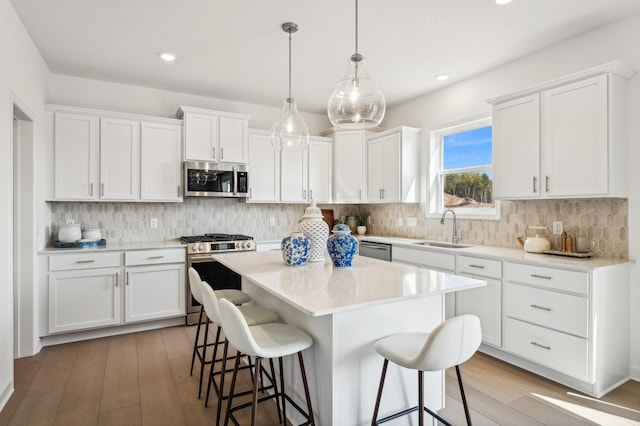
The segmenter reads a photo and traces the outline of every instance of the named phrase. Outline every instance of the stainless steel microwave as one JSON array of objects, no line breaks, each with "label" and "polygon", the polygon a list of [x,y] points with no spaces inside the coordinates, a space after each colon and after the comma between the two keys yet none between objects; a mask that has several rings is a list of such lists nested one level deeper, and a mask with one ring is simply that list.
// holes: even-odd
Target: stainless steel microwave
[{"label": "stainless steel microwave", "polygon": [[184,163],[184,179],[185,197],[248,197],[248,165],[227,163],[199,162],[188,161]]}]

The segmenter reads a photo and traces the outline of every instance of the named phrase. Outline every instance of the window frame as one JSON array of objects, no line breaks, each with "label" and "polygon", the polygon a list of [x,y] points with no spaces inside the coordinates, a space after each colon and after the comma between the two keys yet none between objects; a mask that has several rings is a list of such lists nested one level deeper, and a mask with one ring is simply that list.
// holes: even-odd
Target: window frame
[{"label": "window frame", "polygon": [[[443,204],[443,181],[446,175],[470,172],[487,172],[487,166],[478,166],[450,169],[443,173],[444,157],[443,137],[493,125],[491,115],[465,119],[437,127],[429,133],[429,148],[427,184],[428,207],[426,217],[440,217],[446,209]],[[485,220],[498,220],[500,216],[499,200],[494,200],[495,208],[450,208],[457,213],[457,218]],[[493,171],[493,158],[488,171]]]}]

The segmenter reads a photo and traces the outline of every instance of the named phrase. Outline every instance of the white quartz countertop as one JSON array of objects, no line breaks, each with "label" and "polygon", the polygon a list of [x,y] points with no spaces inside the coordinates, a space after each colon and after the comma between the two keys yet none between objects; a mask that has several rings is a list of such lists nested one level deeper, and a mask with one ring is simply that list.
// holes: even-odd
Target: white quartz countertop
[{"label": "white quartz countertop", "polygon": [[380,304],[396,302],[404,299],[430,296],[487,285],[485,281],[358,256],[354,257],[352,268],[334,268],[328,256],[324,262],[315,262],[300,266],[285,266],[280,251],[265,251],[263,252],[244,252],[213,255],[213,258],[282,300],[311,316],[318,316]]},{"label": "white quartz countertop", "polygon": [[186,244],[181,243],[179,239],[173,240],[156,241],[138,242],[116,243],[107,242],[106,246],[102,247],[74,248],[63,248],[47,247],[38,251],[39,254],[50,254],[73,253],[104,251],[121,251],[140,250],[153,249],[176,248],[186,248]]},{"label": "white quartz countertop", "polygon": [[368,241],[385,243],[401,247],[434,252],[444,252],[453,254],[478,256],[500,260],[515,261],[522,261],[528,263],[534,263],[544,266],[555,266],[589,271],[598,268],[627,263],[635,261],[629,260],[612,259],[596,257],[584,258],[578,258],[546,254],[530,253],[526,252],[522,249],[487,246],[477,246],[471,245],[461,248],[448,248],[418,245],[414,243],[429,241],[422,239],[416,239],[393,237],[369,236],[365,236],[358,239]]}]

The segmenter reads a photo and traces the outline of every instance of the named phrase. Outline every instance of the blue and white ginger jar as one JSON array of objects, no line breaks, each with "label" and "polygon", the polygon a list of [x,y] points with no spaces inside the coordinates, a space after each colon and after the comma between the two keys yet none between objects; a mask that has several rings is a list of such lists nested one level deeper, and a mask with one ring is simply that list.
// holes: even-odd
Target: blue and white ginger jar
[{"label": "blue and white ginger jar", "polygon": [[282,240],[281,247],[282,256],[285,264],[291,266],[305,265],[308,261],[308,258],[310,243],[309,239],[301,232],[294,232]]},{"label": "blue and white ginger jar", "polygon": [[333,235],[328,238],[327,245],[327,249],[330,256],[335,267],[351,267],[353,258],[357,252],[358,242],[356,238],[351,235],[351,230],[349,226],[341,222],[333,227]]}]

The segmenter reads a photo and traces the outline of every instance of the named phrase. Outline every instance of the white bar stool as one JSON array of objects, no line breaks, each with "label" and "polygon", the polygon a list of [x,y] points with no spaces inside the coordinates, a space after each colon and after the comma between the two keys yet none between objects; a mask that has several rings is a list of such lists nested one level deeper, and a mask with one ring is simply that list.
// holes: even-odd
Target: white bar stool
[{"label": "white bar stool", "polygon": [[[224,390],[225,373],[230,372],[226,369],[228,349],[228,338],[223,339],[223,351],[222,366],[219,372],[214,372],[215,362],[211,362],[211,366],[210,371],[205,402],[207,407],[211,388],[213,386],[218,399],[217,408],[216,424],[219,424],[222,407],[222,400],[229,399],[230,393],[225,395]],[[219,326],[216,336],[216,342],[220,341],[219,340],[220,329],[226,334],[222,324],[219,307],[219,303],[229,299],[218,298],[216,293],[206,282],[202,282],[201,293],[206,314],[211,321]],[[275,322],[279,320],[276,313],[272,311],[257,305],[242,305],[236,307],[246,323],[250,325],[256,325]],[[271,363],[271,375],[267,375],[273,387],[275,393],[277,394],[277,388],[275,384],[275,374],[273,363]],[[213,360],[216,360],[218,345],[214,346]],[[262,370],[259,365],[256,368],[256,376],[259,372],[262,378]],[[214,376],[220,374],[220,384],[216,383]],[[271,388],[262,386],[262,391]],[[239,352],[235,357],[239,360],[240,356]],[[248,394],[252,392],[245,392],[242,395]],[[205,334],[205,345],[207,336]],[[248,367],[251,368],[251,361]]]},{"label": "white bar stool", "polygon": [[[200,363],[200,373],[198,399],[201,397],[202,383],[204,372],[204,366],[212,362],[206,360],[207,346],[217,346],[219,339],[220,330],[217,331],[215,342],[211,343],[207,343],[206,337],[208,333],[209,323],[209,319],[207,319],[205,327],[205,338],[203,344],[199,344],[201,327],[204,312],[204,308],[202,298],[202,281],[200,276],[194,268],[190,267],[188,273],[190,290],[193,297],[201,306],[194,343],[190,371],[190,375],[192,375],[195,360],[197,356]],[[248,294],[239,290],[230,289],[220,290],[215,291],[217,297],[225,297],[233,303],[238,305],[249,302],[251,298]]]},{"label": "white bar stool", "polygon": [[[374,344],[374,349],[385,358],[372,420],[372,426],[397,418],[415,411],[419,410],[419,426],[424,426],[424,410],[445,425],[452,425],[430,409],[424,406],[424,393],[423,372],[440,371],[455,366],[463,403],[467,424],[471,426],[471,420],[463,387],[459,366],[466,361],[476,352],[480,345],[482,336],[479,318],[473,315],[462,315],[448,319],[440,324],[430,333],[400,333],[381,339]],[[384,382],[389,360],[405,368],[413,369],[418,371],[418,406],[410,408],[377,420]]]},{"label": "white bar stool", "polygon": [[[235,425],[239,425],[233,416],[232,412],[252,405],[251,425],[256,426],[257,406],[259,402],[274,398],[282,400],[282,409],[285,425],[287,421],[285,405],[287,401],[307,419],[303,425],[315,425],[311,401],[303,359],[302,351],[312,346],[313,340],[307,333],[295,327],[280,323],[273,323],[249,326],[238,307],[226,300],[219,300],[220,316],[227,340],[242,354],[255,357],[255,367],[258,372],[263,359],[269,359],[278,358],[280,373],[280,392],[276,390],[274,394],[258,399],[258,376],[254,373],[252,402],[233,406],[233,401],[236,381],[240,358],[236,357],[232,379],[230,394],[226,412],[224,426],[228,424],[230,418]],[[307,409],[307,413],[287,395],[285,391],[284,377],[282,357],[297,353],[305,394]]]}]

